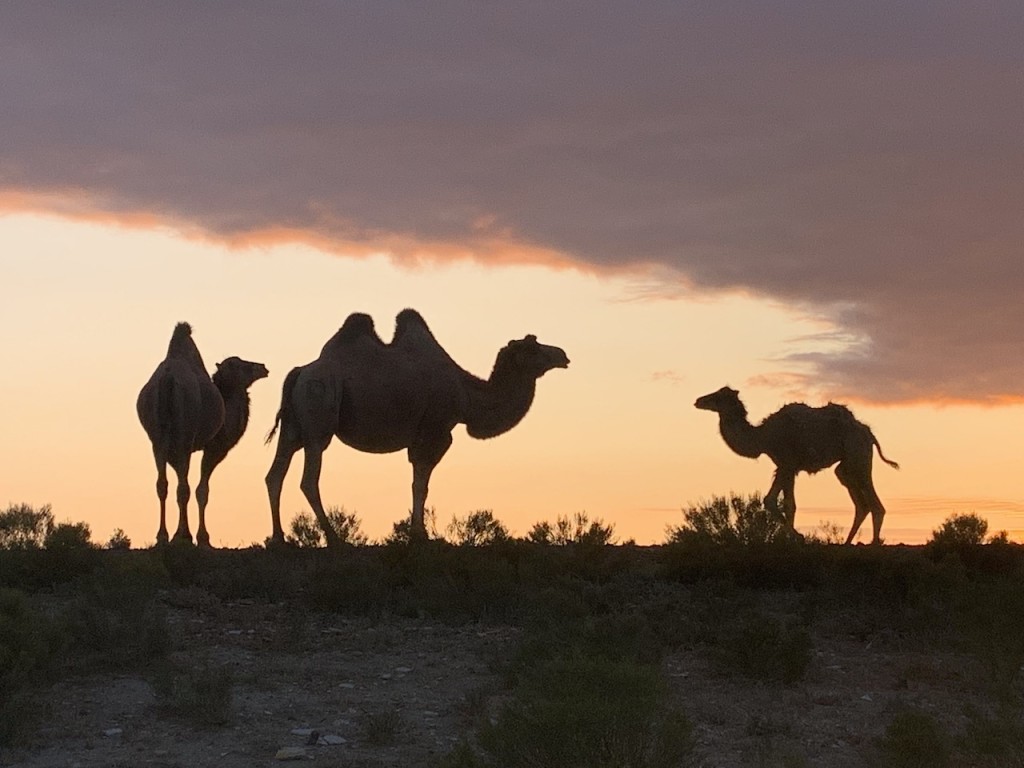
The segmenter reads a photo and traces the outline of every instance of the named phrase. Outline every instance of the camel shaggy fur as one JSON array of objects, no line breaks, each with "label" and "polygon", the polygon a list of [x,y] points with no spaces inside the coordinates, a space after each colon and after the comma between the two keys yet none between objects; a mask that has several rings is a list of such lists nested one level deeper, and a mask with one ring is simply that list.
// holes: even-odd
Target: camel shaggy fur
[{"label": "camel shaggy fur", "polygon": [[267,441],[280,429],[275,457],[266,478],[272,517],[272,541],[279,543],[285,541],[280,518],[280,494],[294,452],[303,448],[305,459],[300,486],[326,536],[329,547],[340,543],[324,512],[319,489],[322,456],[333,436],[359,451],[384,454],[405,449],[413,469],[411,521],[411,535],[425,539],[424,510],[431,473],[452,444],[451,431],[461,422],[473,438],[483,439],[500,435],[517,425],[533,403],[536,380],[551,368],[566,368],[570,362],[562,349],[538,343],[534,335],[509,342],[498,354],[490,377],[485,381],[463,370],[441,347],[418,312],[407,308],[398,314],[392,342],[382,342],[369,315],[354,312],[324,346],[317,360],[292,370],[284,381],[281,405]]},{"label": "camel shaggy fur", "polygon": [[768,509],[777,511],[781,494],[783,511],[790,528],[794,530],[796,506],[794,488],[796,473],[803,471],[811,474],[836,464],[835,474],[851,496],[855,509],[853,524],[845,543],[852,542],[868,513],[872,515],[873,543],[880,543],[880,533],[885,511],[872,482],[872,461],[875,447],[883,461],[898,470],[899,465],[885,457],[878,441],[869,427],[856,419],[847,407],[833,403],[818,408],[801,403],[788,404],[755,426],[748,421],[747,411],[735,389],[724,387],[695,401],[695,408],[718,412],[720,432],[727,445],[738,454],[752,459],[766,453],[776,465],[773,483],[763,502]]},{"label": "camel shaggy fur", "polygon": [[151,442],[158,473],[156,488],[160,504],[160,521],[157,544],[167,544],[166,505],[168,486],[166,465],[170,464],[179,479],[176,494],[179,518],[173,541],[192,543],[187,514],[187,506],[191,493],[188,481],[191,453],[203,450],[200,481],[196,493],[199,510],[198,544],[208,546],[210,539],[205,523],[205,512],[208,500],[210,475],[244,433],[248,421],[249,407],[248,386],[269,374],[264,365],[231,357],[219,364],[212,379],[208,374],[188,323],[178,323],[173,332],[167,354],[140,392],[136,405],[138,416]]}]

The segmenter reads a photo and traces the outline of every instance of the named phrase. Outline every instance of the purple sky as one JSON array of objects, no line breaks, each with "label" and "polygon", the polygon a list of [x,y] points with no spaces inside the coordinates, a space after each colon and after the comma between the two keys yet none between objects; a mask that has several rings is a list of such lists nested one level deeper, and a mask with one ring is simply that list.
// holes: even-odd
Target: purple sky
[{"label": "purple sky", "polygon": [[1019,2],[927,3],[593,3],[84,3],[27,2],[0,7],[0,189],[76,193],[93,209],[116,214],[146,212],[221,236],[288,227],[339,240],[451,242],[469,247],[488,235],[562,252],[585,266],[663,265],[663,293],[741,289],[834,319],[856,344],[844,353],[801,358],[826,391],[880,401],[1019,398],[1024,390],[1024,301],[1024,7]]}]

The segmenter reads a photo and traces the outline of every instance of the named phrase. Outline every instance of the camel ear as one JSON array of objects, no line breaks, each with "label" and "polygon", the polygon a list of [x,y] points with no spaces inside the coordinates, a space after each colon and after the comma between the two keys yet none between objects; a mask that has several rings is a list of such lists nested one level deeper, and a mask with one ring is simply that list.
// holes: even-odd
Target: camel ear
[{"label": "camel ear", "polygon": [[217,362],[219,363],[215,363],[215,368],[219,370],[220,366],[221,368],[221,363]]},{"label": "camel ear", "polygon": [[524,339],[524,341],[532,343],[536,343],[537,342],[537,338],[536,336],[532,334],[528,334]]}]

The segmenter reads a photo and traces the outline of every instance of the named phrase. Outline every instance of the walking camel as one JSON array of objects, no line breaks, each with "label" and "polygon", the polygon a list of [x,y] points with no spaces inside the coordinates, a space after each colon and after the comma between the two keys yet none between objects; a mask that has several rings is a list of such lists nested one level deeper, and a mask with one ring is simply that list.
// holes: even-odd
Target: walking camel
[{"label": "walking camel", "polygon": [[425,539],[424,510],[431,473],[452,444],[451,430],[462,422],[472,438],[485,439],[500,435],[517,425],[532,405],[537,379],[552,368],[568,368],[569,361],[563,349],[538,343],[534,335],[511,341],[499,351],[489,378],[485,381],[460,368],[437,342],[423,318],[411,308],[398,313],[392,342],[382,342],[369,315],[353,312],[312,363],[293,369],[285,378],[280,409],[266,442],[280,429],[275,457],[266,477],[272,520],[272,542],[284,543],[280,514],[280,498],[283,482],[295,451],[304,449],[304,466],[300,486],[323,530],[330,547],[340,543],[325,514],[318,487],[323,454],[335,434],[345,444],[362,452],[389,453],[405,449],[413,469],[411,521],[411,536]]},{"label": "walking camel", "polygon": [[190,497],[188,476],[192,452],[202,450],[201,475],[196,491],[199,514],[199,525],[196,538],[200,546],[209,546],[210,541],[205,522],[205,512],[209,496],[209,481],[213,471],[240,439],[246,428],[249,415],[249,385],[269,375],[263,364],[230,357],[219,363],[211,380],[192,335],[189,323],[178,323],[173,331],[167,354],[140,392],[136,403],[138,416],[151,442],[158,473],[156,488],[160,504],[160,524],[157,536],[157,545],[167,544],[166,501],[168,486],[166,465],[170,464],[178,478],[176,496],[180,519],[173,540],[192,543],[186,508]]},{"label": "walking camel", "polygon": [[868,513],[872,515],[873,533],[872,543],[880,543],[880,533],[885,511],[872,482],[872,461],[875,447],[883,461],[898,470],[899,465],[885,457],[877,439],[869,427],[856,419],[847,407],[833,403],[820,407],[812,407],[802,403],[792,403],[784,406],[755,426],[748,421],[746,409],[734,388],[725,387],[696,399],[695,408],[718,412],[720,432],[728,447],[741,456],[752,458],[767,454],[776,465],[773,483],[764,500],[765,507],[773,511],[778,511],[778,498],[782,496],[782,509],[790,528],[794,530],[796,503],[794,493],[795,475],[801,471],[814,473],[836,464],[835,474],[851,496],[855,509],[853,524],[846,541],[847,545],[853,540]]}]

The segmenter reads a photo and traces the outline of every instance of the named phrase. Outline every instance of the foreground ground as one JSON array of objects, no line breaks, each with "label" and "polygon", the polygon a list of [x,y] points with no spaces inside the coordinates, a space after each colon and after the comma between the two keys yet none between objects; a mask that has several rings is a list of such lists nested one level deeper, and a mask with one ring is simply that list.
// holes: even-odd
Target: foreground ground
[{"label": "foreground ground", "polygon": [[[52,622],[66,621],[58,656],[30,683],[6,691],[29,716],[0,752],[4,766],[271,766],[288,758],[325,766],[526,765],[525,746],[499,743],[517,705],[534,719],[522,743],[549,726],[538,713],[549,713],[557,727],[587,727],[588,703],[573,702],[569,714],[531,699],[530,670],[582,657],[628,669],[655,669],[656,681],[636,698],[661,723],[667,710],[683,714],[688,743],[667,758],[641,746],[630,764],[732,766],[1023,765],[1018,682],[1022,641],[1010,637],[1012,604],[981,614],[976,586],[992,593],[1016,583],[1016,555],[973,571],[958,560],[935,565],[917,551],[872,552],[824,548],[811,554],[716,554],[607,547],[589,552],[528,551],[465,553],[454,547],[421,556],[407,552],[294,553],[284,559],[259,551],[163,557],[154,553],[127,553],[116,562],[91,560],[43,577],[26,563],[0,574]],[[498,732],[496,746],[480,747],[486,729]],[[594,719],[607,716],[604,704],[593,708]]]}]

